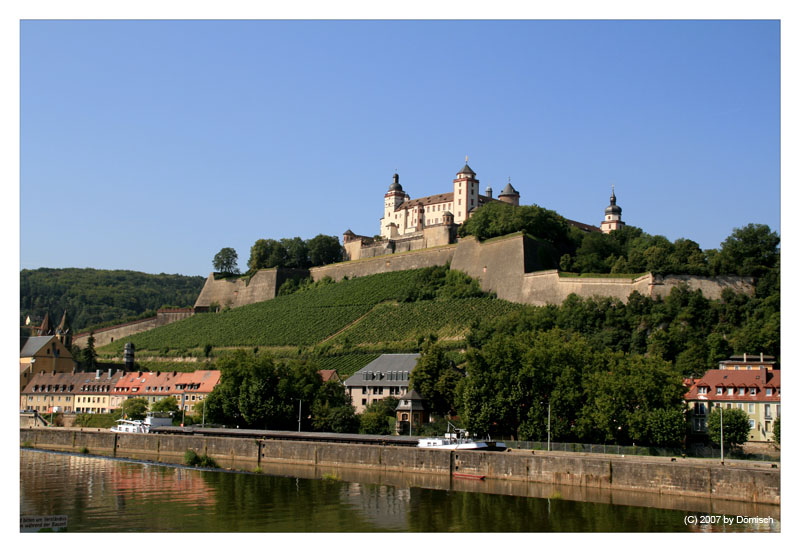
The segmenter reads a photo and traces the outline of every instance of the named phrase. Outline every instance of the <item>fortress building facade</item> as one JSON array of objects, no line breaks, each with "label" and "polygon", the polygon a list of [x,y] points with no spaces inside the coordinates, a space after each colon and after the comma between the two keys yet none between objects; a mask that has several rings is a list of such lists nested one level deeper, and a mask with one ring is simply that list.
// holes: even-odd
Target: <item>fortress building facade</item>
[{"label": "fortress building facade", "polygon": [[497,199],[492,198],[492,187],[487,187],[483,196],[479,192],[479,182],[474,171],[466,163],[453,180],[453,191],[424,197],[412,200],[399,183],[399,175],[395,172],[392,183],[384,196],[384,215],[380,221],[380,234],[383,238],[390,239],[406,236],[422,231],[426,227],[449,223],[460,224],[467,219],[474,210],[492,201],[500,201],[519,206],[520,195],[509,182]]},{"label": "fortress building facade", "polygon": [[[482,195],[479,188],[480,183],[471,167],[467,164],[457,172],[452,191],[414,199],[402,188],[397,172],[384,196],[383,211],[379,226],[379,234],[373,237],[358,235],[348,229],[343,236],[344,260],[353,260],[456,243],[457,226],[468,219],[475,210],[491,202],[503,202],[518,207],[520,203],[520,194],[511,184],[510,180],[497,197],[493,197],[493,190],[487,186]],[[586,232],[599,232],[608,233],[622,227],[621,209],[616,203],[613,185],[611,199],[600,227],[566,219],[568,223]]]}]

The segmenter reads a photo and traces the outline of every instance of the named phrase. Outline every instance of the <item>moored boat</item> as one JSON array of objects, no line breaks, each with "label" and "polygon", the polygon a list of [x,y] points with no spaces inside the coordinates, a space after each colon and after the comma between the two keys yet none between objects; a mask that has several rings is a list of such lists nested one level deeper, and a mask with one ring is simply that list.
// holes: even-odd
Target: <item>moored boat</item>
[{"label": "moored boat", "polygon": [[484,441],[476,441],[469,437],[468,432],[463,429],[455,427],[452,423],[448,422],[448,430],[443,437],[437,437],[423,438],[419,439],[417,447],[422,448],[434,449],[457,450],[496,451],[501,451],[506,449],[506,445],[502,442],[492,441],[488,440]]},{"label": "moored boat", "polygon": [[149,433],[151,428],[160,426],[171,425],[172,421],[171,418],[163,417],[158,417],[151,414],[143,420],[131,420],[123,419],[117,420],[118,424],[110,429],[111,432],[120,433]]}]

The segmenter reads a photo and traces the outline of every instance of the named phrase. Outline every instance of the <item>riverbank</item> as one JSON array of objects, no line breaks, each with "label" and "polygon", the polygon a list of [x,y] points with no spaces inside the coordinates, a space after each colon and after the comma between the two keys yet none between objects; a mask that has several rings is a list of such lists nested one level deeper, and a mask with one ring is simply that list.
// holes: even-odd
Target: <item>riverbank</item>
[{"label": "riverbank", "polygon": [[29,428],[20,430],[20,445],[33,448],[182,464],[187,449],[210,456],[223,468],[258,472],[265,464],[287,464],[320,468],[368,470],[435,475],[451,478],[456,474],[482,475],[487,482],[524,483],[541,483],[606,491],[638,491],[657,494],[776,505],[780,505],[780,464],[716,461],[692,459],[644,457],[626,457],[536,451],[488,452],[434,450],[386,446],[262,440],[258,439],[145,434],[120,434],[103,431]]}]

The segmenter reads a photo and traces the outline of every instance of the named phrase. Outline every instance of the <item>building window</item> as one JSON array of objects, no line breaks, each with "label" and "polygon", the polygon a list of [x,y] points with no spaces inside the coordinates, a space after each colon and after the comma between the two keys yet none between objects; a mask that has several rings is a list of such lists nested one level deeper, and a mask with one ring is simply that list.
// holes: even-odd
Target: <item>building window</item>
[{"label": "building window", "polygon": [[772,390],[771,388],[767,388],[766,391],[766,396],[772,396]]},{"label": "building window", "polygon": [[749,426],[751,430],[754,429],[755,429],[755,420],[751,419],[749,421]]},{"label": "building window", "polygon": [[748,413],[754,413],[754,405],[755,404],[752,403],[748,404]]},{"label": "building window", "polygon": [[703,403],[699,403],[699,402],[694,404],[694,411],[695,415],[705,415],[706,413],[706,405]]},{"label": "building window", "polygon": [[765,418],[767,419],[771,419],[771,405],[765,405]]},{"label": "building window", "polygon": [[362,405],[366,405],[367,400],[365,399],[367,398],[362,398],[362,402],[361,403]]},{"label": "building window", "polygon": [[702,432],[706,431],[707,427],[706,419],[704,418],[698,418],[694,420],[694,428],[696,432]]},{"label": "building window", "polygon": [[716,393],[717,395],[721,395],[723,392],[723,388],[719,386],[717,387],[716,388]]},{"label": "building window", "polygon": [[734,389],[733,387],[729,387],[728,389],[727,387],[727,395],[733,395],[734,393]]},{"label": "building window", "polygon": [[757,393],[757,389],[755,388],[750,388],[750,394],[751,396],[755,396]]}]

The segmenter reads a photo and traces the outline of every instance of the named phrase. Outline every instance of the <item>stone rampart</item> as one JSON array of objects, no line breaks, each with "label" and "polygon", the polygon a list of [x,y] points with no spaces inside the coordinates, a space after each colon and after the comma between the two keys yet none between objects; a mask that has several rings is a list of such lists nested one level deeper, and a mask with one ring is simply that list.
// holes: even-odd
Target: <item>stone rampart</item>
[{"label": "stone rampart", "polygon": [[450,262],[458,245],[454,244],[440,247],[417,250],[401,253],[351,261],[310,268],[311,278],[316,281],[328,276],[337,282],[346,276],[349,278],[365,276],[381,273],[388,272],[421,268],[432,266],[442,266]]},{"label": "stone rampart", "polygon": [[668,495],[741,501],[748,503],[780,505],[780,470],[777,464],[739,462],[733,461],[722,465],[715,460],[645,457],[623,457],[607,455],[536,451],[530,454],[520,451],[499,453],[491,452],[435,450],[405,447],[206,436],[145,434],[131,435],[112,433],[106,430],[20,429],[20,445],[37,449],[73,452],[183,464],[185,451],[190,450],[212,457],[222,468],[253,470],[267,464],[279,464],[448,476],[461,474],[483,476],[489,481],[551,484],[602,490],[638,491]]},{"label": "stone rampart", "polygon": [[207,310],[215,305],[221,308],[227,307],[232,308],[268,300],[275,297],[281,285],[288,279],[294,277],[308,277],[308,271],[287,269],[272,268],[259,270],[248,279],[243,277],[218,278],[213,272],[209,275],[194,305],[195,310],[200,311]]},{"label": "stone rampart", "polygon": [[[96,330],[94,330],[95,347],[99,347],[118,340],[133,334],[139,333],[184,319],[194,314],[193,309],[189,308],[183,309],[160,309],[155,317],[110,326]],[[83,332],[73,336],[73,344],[83,348],[88,344],[88,338],[91,332]]]},{"label": "stone rampart", "polygon": [[[550,304],[560,305],[571,293],[584,297],[610,297],[625,302],[634,290],[650,298],[665,297],[676,285],[685,284],[692,290],[701,290],[708,299],[719,299],[724,288],[731,288],[738,293],[754,294],[753,278],[733,276],[711,278],[686,275],[659,276],[648,273],[637,278],[563,276],[556,270],[541,270],[550,263],[548,247],[522,234],[518,233],[480,242],[473,237],[462,238],[455,244],[411,250],[400,253],[371,256],[352,261],[311,268],[308,273],[315,282],[327,276],[337,281],[345,277],[352,278],[387,272],[451,264],[451,268],[462,271],[479,280],[484,290],[496,293],[499,298],[514,302],[540,306]],[[207,308],[213,303],[223,306],[235,307],[273,298],[282,282],[287,278],[288,271],[268,269],[257,272],[248,283],[242,279],[215,279],[214,274],[210,275],[195,305],[197,309]],[[395,248],[410,248],[446,239],[447,226],[427,228],[424,234],[395,242]],[[385,252],[387,245],[377,245],[361,250],[369,255]]]}]

